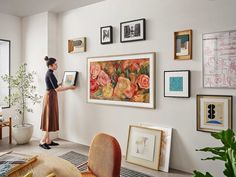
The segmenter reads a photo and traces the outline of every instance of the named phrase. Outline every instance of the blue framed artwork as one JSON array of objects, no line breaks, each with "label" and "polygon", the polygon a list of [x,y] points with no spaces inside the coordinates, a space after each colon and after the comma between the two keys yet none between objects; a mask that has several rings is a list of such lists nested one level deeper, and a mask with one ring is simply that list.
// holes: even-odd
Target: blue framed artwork
[{"label": "blue framed artwork", "polygon": [[188,70],[178,70],[174,71],[164,71],[164,97],[178,97],[189,98],[190,96],[190,71]]}]

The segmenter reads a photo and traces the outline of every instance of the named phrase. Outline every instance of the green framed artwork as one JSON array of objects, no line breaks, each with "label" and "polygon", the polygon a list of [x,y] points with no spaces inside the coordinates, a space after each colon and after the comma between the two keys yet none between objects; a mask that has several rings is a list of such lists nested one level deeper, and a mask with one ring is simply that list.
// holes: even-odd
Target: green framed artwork
[{"label": "green framed artwork", "polygon": [[192,30],[190,29],[182,31],[174,32],[174,59],[177,60],[187,60],[192,59]]},{"label": "green framed artwork", "polygon": [[88,102],[92,103],[96,103],[114,105],[130,106],[135,107],[154,108],[154,66],[155,53],[142,53],[138,54],[118,55],[112,56],[94,57],[88,58],[87,75],[87,84]]},{"label": "green framed artwork", "polygon": [[222,130],[225,130],[229,128],[232,128],[232,119],[233,111],[232,107],[233,103],[233,97],[230,95],[197,95],[197,129],[198,131],[213,132],[218,132]]}]

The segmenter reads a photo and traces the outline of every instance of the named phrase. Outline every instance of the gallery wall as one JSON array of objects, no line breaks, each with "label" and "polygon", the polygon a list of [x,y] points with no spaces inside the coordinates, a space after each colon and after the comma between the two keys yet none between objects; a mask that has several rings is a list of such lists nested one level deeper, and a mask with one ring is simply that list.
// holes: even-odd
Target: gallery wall
[{"label": "gallery wall", "polygon": [[[0,39],[4,39],[12,41],[11,42],[11,73],[15,73],[15,72],[17,68],[21,62],[21,19],[18,17],[13,16],[5,14],[1,14],[0,12],[0,20],[1,24],[0,31]],[[6,118],[10,116],[13,118],[15,118],[15,114],[14,110],[8,109],[4,109],[3,111],[4,115],[3,113],[4,118]],[[8,136],[8,131],[7,129],[3,129],[3,137]]]},{"label": "gallery wall", "polygon": [[[235,9],[236,3],[234,0],[228,0],[224,1],[218,0],[201,0],[197,1],[191,0],[166,1],[156,0],[140,1],[142,0],[106,0],[106,1],[85,7],[69,11],[59,15],[58,20],[57,46],[59,66],[68,71],[79,70],[79,88],[74,91],[69,91],[63,94],[63,105],[61,105],[60,126],[59,137],[78,143],[89,145],[92,138],[97,132],[105,132],[115,136],[118,140],[122,148],[122,154],[126,154],[126,149],[128,133],[128,126],[132,124],[146,123],[160,126],[173,127],[173,136],[171,156],[171,167],[190,172],[194,169],[200,169],[214,171],[215,176],[222,176],[223,164],[219,162],[204,162],[200,160],[205,154],[195,151],[196,148],[208,146],[217,145],[216,141],[211,138],[209,133],[196,131],[196,94],[219,94],[235,95],[235,89],[204,89],[202,86],[202,33],[230,30],[236,28],[235,19],[236,13]],[[87,57],[139,53],[144,52],[156,52],[156,73],[155,77],[156,83],[155,87],[156,95],[155,99],[156,103],[156,109],[150,109],[114,106],[87,103],[86,76]],[[164,70],[191,70],[191,98],[170,98],[164,97],[163,82]],[[185,61],[177,61],[173,59],[174,50],[173,52],[173,32],[187,29],[193,29],[193,59]],[[121,22],[138,19],[141,18],[146,18],[146,31],[147,39],[144,41],[124,43],[120,43],[119,38],[119,26]],[[87,52],[83,53],[69,54],[67,51],[67,40],[80,37],[87,37]],[[113,26],[114,38],[114,44],[104,45],[100,45],[100,27],[109,25]],[[235,112],[235,103],[233,106]],[[58,75],[61,77],[62,73]]]},{"label": "gallery wall", "polygon": [[[225,94],[235,96],[235,89],[203,89],[202,84],[202,33],[236,29],[235,19],[236,13],[234,8],[236,4],[235,0],[201,0],[197,1],[191,0],[166,1],[156,0],[143,1],[139,0],[107,0],[103,2],[62,13],[58,17],[54,14],[46,12],[21,19],[16,17],[0,14],[1,27],[0,32],[1,38],[12,40],[12,72],[16,71],[17,66],[23,61],[28,62],[29,68],[38,72],[35,83],[41,96],[45,93],[44,75],[47,69],[43,60],[45,54],[58,58],[59,68],[56,74],[60,82],[64,70],[73,71],[79,71],[79,86],[77,90],[64,92],[59,94],[60,110],[60,128],[59,137],[82,144],[89,145],[94,135],[98,132],[106,132],[116,137],[121,145],[123,155],[125,155],[128,135],[128,125],[143,123],[173,128],[173,136],[171,158],[171,167],[190,172],[194,169],[200,169],[214,171],[215,176],[222,176],[221,171],[223,164],[219,162],[204,162],[199,160],[206,155],[194,150],[199,147],[219,145],[210,136],[210,134],[196,131],[196,94]],[[149,109],[93,104],[87,103],[86,76],[87,57],[139,53],[156,51],[156,73],[155,77],[156,109]],[[163,79],[165,70],[191,70],[191,98],[164,98]],[[173,59],[173,32],[186,29],[193,29],[193,60],[177,61]],[[145,18],[147,23],[146,28],[147,39],[143,41],[126,43],[120,43],[119,26],[121,22],[138,19]],[[67,54],[67,40],[79,37],[87,37],[87,53]],[[41,138],[40,124],[41,104],[33,107],[34,113],[27,114],[27,121],[35,125],[34,136]],[[114,44],[100,45],[100,27],[109,25],[113,26],[114,38]],[[15,116],[14,112],[7,109],[5,115]],[[233,107],[235,112],[235,103]]]}]

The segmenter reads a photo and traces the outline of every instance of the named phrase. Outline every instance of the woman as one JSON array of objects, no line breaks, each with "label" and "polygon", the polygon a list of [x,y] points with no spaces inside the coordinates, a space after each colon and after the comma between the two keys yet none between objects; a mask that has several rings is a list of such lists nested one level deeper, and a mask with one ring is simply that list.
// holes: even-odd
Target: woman
[{"label": "woman", "polygon": [[44,149],[51,149],[50,146],[56,146],[60,144],[51,141],[50,137],[49,132],[54,132],[59,130],[59,120],[58,105],[57,92],[65,91],[70,89],[74,89],[77,87],[73,86],[64,86],[58,85],[57,79],[53,73],[53,71],[57,70],[58,67],[55,58],[48,58],[46,55],[45,59],[48,69],[48,70],[45,77],[46,87],[46,93],[44,97],[42,114],[41,117],[41,130],[44,131],[44,135],[41,140],[39,146]]}]

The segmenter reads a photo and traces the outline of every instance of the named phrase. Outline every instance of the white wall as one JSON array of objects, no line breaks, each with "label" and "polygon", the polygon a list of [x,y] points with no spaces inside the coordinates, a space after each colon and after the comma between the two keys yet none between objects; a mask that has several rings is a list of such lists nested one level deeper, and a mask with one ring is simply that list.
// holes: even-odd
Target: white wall
[{"label": "white wall", "polygon": [[[17,68],[21,62],[21,19],[18,17],[13,16],[0,13],[0,20],[1,24],[0,31],[0,39],[4,39],[12,41],[11,42],[11,73],[15,73],[15,72]],[[4,116],[5,118],[10,116],[13,118],[15,118],[15,114],[14,110],[8,109],[4,109],[3,112],[4,112]],[[8,131],[7,129],[3,129],[3,137],[8,136]]]},{"label": "white wall", "polygon": [[[202,89],[201,78],[202,69],[201,36],[203,33],[235,29],[236,25],[235,21],[236,13],[235,9],[236,5],[236,1],[232,0],[197,0],[180,0],[176,1],[170,0],[150,0],[146,1],[136,0],[106,0],[106,1],[60,14],[58,25],[58,53],[60,60],[59,64],[66,70],[78,70],[80,73],[79,78],[80,86],[78,90],[63,93],[64,97],[63,106],[59,107],[64,110],[60,120],[61,129],[60,133],[60,137],[76,142],[88,145],[96,132],[106,132],[115,136],[121,144],[123,154],[125,154],[129,125],[144,122],[156,125],[163,125],[174,128],[171,158],[171,167],[182,170],[192,172],[193,169],[202,169],[213,171],[215,175],[222,176],[223,163],[217,162],[204,162],[199,159],[206,154],[195,152],[196,148],[207,146],[218,145],[210,136],[210,134],[196,131],[196,94],[224,94],[235,95],[235,89]],[[86,102],[86,57],[110,55],[148,52],[153,51],[157,53],[156,64],[156,109],[148,109],[101,105],[97,104],[90,104]],[[191,98],[186,99],[182,98],[163,98],[163,74],[165,70],[177,70],[180,69],[187,69],[192,71],[191,83]],[[147,40],[138,42],[122,43],[119,42],[119,28],[120,22],[137,19],[139,18],[146,18],[147,22]],[[193,29],[193,60],[183,61],[175,61],[173,58],[173,32],[186,29]],[[87,37],[87,48],[89,50],[85,53],[67,54],[67,40],[79,37]],[[112,25],[114,30],[114,44],[108,45],[101,45],[99,33],[100,26]]]},{"label": "white wall", "polygon": [[[35,84],[40,95],[44,96],[46,88],[45,83],[44,77],[45,79],[45,74],[47,70],[46,63],[44,60],[44,57],[49,55],[56,54],[56,42],[55,38],[56,34],[56,15],[47,12],[42,13],[38,14],[32,16],[26,17],[22,19],[22,44],[23,48],[22,50],[24,62],[28,64],[29,71],[36,71],[37,74],[35,78]],[[35,113],[26,113],[26,121],[34,125],[34,131],[33,136],[40,138],[42,133],[40,129],[41,118],[42,104],[43,103],[32,106]]]}]

